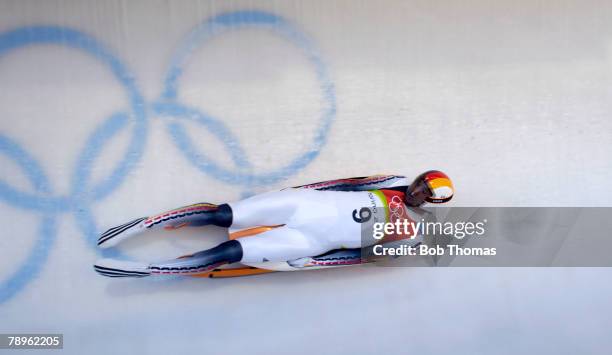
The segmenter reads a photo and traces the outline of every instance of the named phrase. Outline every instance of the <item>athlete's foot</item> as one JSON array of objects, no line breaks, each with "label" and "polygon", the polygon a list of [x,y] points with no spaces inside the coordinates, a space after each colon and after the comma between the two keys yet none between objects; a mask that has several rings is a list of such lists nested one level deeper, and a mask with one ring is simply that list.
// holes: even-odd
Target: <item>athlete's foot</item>
[{"label": "athlete's foot", "polygon": [[223,227],[230,227],[232,220],[232,214],[231,209],[228,204],[216,205],[208,203],[198,203],[191,205],[182,207],[155,215],[150,217],[142,217],[109,229],[100,236],[98,240],[98,246],[102,248],[107,248],[115,246],[122,241],[134,235],[136,235],[148,229],[164,228],[165,229],[175,229],[187,226],[199,226],[212,224]]},{"label": "athlete's foot", "polygon": [[152,275],[185,275],[190,276],[207,272],[225,264],[237,262],[242,259],[242,247],[238,241],[233,240],[222,243],[216,247],[190,255],[171,260],[151,263],[124,261],[112,259],[104,259],[98,260],[94,266],[94,270],[102,275],[110,277],[144,277]]}]

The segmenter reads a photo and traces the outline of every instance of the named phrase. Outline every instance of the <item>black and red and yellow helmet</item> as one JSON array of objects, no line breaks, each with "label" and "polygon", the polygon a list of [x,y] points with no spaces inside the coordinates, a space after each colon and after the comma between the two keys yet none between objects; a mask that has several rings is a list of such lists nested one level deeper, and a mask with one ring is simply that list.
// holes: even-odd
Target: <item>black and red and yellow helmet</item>
[{"label": "black and red and yellow helmet", "polygon": [[406,203],[410,206],[416,207],[421,205],[426,202],[433,203],[442,203],[450,201],[454,194],[454,187],[449,177],[440,171],[432,170],[419,175],[408,188],[406,192]]}]

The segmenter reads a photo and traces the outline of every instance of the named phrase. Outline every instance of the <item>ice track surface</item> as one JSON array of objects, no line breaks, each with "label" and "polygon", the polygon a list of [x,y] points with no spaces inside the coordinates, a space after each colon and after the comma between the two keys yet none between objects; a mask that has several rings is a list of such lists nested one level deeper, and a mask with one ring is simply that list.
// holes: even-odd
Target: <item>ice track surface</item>
[{"label": "ice track surface", "polygon": [[610,346],[612,274],[608,269],[451,269],[356,267],[320,271],[270,274],[238,279],[110,279],[97,276],[91,265],[101,257],[122,257],[128,260],[160,260],[209,248],[226,238],[220,230],[210,227],[146,234],[103,252],[95,247],[99,232],[126,221],[195,202],[221,203],[268,190],[323,180],[380,173],[414,175],[431,168],[450,174],[457,190],[454,206],[606,206],[612,198],[612,119],[612,6],[606,1],[518,2],[323,1],[305,2],[209,1],[1,1],[0,6],[0,328],[0,332],[64,332],[65,354],[202,353],[216,354],[409,353],[606,353]]}]

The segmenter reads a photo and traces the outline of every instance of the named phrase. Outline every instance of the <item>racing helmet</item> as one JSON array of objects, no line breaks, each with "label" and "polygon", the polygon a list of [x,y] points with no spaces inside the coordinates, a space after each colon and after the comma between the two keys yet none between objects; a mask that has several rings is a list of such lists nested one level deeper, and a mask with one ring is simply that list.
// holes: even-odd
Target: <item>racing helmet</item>
[{"label": "racing helmet", "polygon": [[406,194],[406,204],[413,207],[419,206],[426,202],[433,203],[442,203],[450,201],[454,194],[454,187],[449,177],[440,171],[432,170],[419,175],[407,189]]}]

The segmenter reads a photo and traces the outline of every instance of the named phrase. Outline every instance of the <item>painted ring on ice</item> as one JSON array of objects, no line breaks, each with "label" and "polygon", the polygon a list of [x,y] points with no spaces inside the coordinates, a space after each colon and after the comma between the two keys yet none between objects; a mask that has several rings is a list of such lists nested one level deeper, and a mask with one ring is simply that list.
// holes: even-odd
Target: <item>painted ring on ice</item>
[{"label": "painted ring on ice", "polygon": [[[24,261],[19,264],[15,272],[7,277],[0,280],[0,304],[6,301],[22,290],[40,271],[46,260],[57,235],[56,224],[56,216],[52,213],[46,213],[41,218],[38,230],[38,235],[33,247]],[[38,192],[44,194],[50,193],[50,187],[47,179],[37,161],[24,150],[14,141],[0,134],[0,152],[12,160],[22,169],[33,188]],[[0,181],[0,195],[7,185]]]},{"label": "painted ring on ice", "polygon": [[[108,67],[118,81],[125,89],[131,108],[130,118],[134,121],[133,133],[127,150],[123,158],[114,168],[112,173],[95,186],[88,188],[90,165],[76,166],[72,184],[73,196],[40,196],[17,190],[5,185],[5,190],[0,193],[0,197],[18,207],[50,212],[69,211],[74,207],[73,199],[76,193],[87,195],[87,199],[98,200],[111,193],[119,185],[141,156],[146,142],[147,126],[145,103],[137,88],[133,77],[120,60],[104,46],[89,35],[73,29],[57,26],[32,26],[13,30],[0,35],[0,58],[16,49],[37,44],[50,44],[69,47],[86,53]],[[91,136],[87,144],[83,149],[78,162],[80,165],[88,156],[96,158],[103,146],[91,146]],[[94,132],[94,135],[108,135],[110,130],[102,125],[106,132]]]},{"label": "painted ring on ice", "polygon": [[[245,163],[234,170],[227,169],[221,166],[195,148],[191,140],[178,123],[171,126],[170,133],[174,141],[192,164],[202,171],[224,182],[245,185],[261,185],[273,183],[295,173],[306,166],[315,158],[326,141],[328,133],[336,111],[335,95],[333,86],[328,76],[326,68],[320,56],[310,41],[301,33],[281,17],[270,13],[259,11],[237,11],[218,15],[196,27],[181,44],[173,57],[164,83],[165,88],[159,103],[171,103],[177,101],[178,80],[180,79],[184,65],[195,49],[203,45],[214,37],[233,30],[252,27],[265,28],[284,38],[301,49],[315,69],[317,78],[323,94],[325,105],[311,146],[303,153],[294,159],[288,164],[274,171],[258,174],[250,173],[244,169],[248,168],[246,156],[240,156],[240,147],[236,148],[233,153]],[[233,137],[219,136],[220,141]],[[230,132],[226,127],[223,131]]]}]

